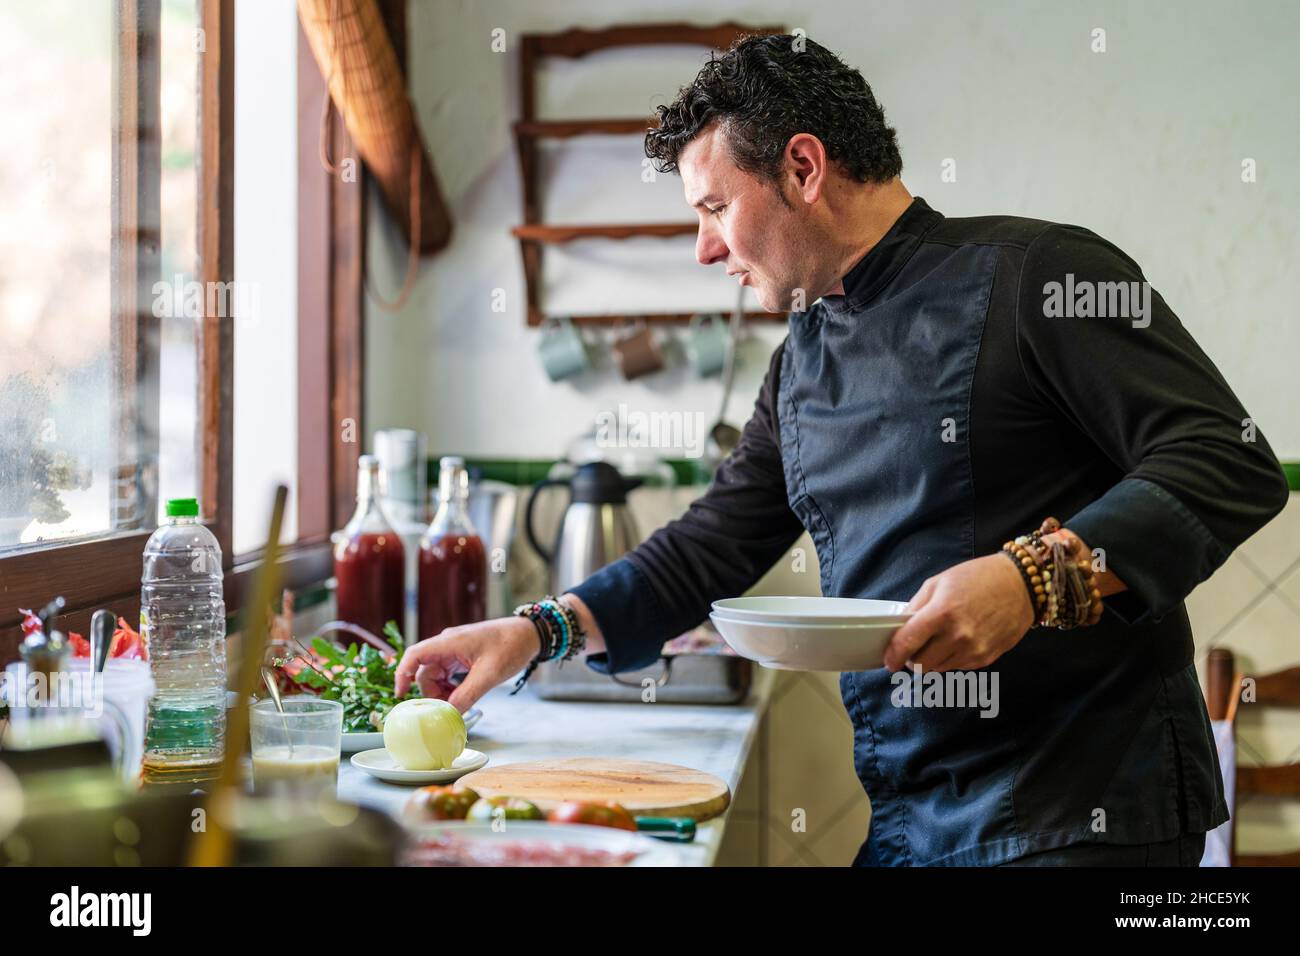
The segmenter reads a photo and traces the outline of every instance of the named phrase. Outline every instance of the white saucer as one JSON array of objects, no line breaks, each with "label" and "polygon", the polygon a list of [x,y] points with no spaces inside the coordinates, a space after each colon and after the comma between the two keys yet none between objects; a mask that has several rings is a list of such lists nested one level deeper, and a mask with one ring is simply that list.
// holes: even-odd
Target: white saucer
[{"label": "white saucer", "polygon": [[454,760],[451,769],[420,771],[403,769],[386,749],[381,747],[353,754],[349,760],[353,766],[381,780],[394,783],[420,785],[450,783],[461,777],[486,765],[489,759],[487,755],[479,751],[467,748]]}]

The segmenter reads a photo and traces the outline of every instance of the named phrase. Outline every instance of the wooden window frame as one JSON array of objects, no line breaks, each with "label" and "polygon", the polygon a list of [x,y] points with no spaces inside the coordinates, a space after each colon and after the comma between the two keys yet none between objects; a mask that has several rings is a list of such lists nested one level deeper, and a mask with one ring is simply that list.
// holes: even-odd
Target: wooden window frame
[{"label": "wooden window frame", "polygon": [[[325,84],[299,27],[298,423],[298,541],[281,549],[282,581],[292,589],[322,582],[333,573],[329,533],[346,521],[352,509],[356,468],[364,432],[364,324],[365,172],[358,161],[355,181],[344,182],[321,167],[318,145]],[[114,413],[120,447],[129,447],[153,467],[153,474],[120,476],[121,481],[156,488],[156,434],[158,407],[157,325],[148,302],[158,263],[159,236],[140,224],[157,223],[158,181],[138,159],[152,147],[157,157],[160,0],[118,0],[115,74],[125,96],[115,96],[112,348],[119,352],[119,396]],[[156,499],[129,513],[114,512],[114,530],[89,540],[68,540],[0,557],[0,664],[16,658],[21,635],[19,607],[37,608],[58,593],[66,599],[65,628],[86,633],[93,610],[107,606],[132,623],[138,617],[141,557]],[[199,64],[198,281],[226,283],[234,279],[234,0],[197,0],[203,46]],[[199,329],[196,456],[204,520],[223,547],[227,612],[240,609],[261,554],[233,555],[233,322],[205,314]],[[405,21],[403,4],[385,0],[380,5],[404,66]],[[334,118],[333,140],[337,156],[356,155],[341,120]]]}]

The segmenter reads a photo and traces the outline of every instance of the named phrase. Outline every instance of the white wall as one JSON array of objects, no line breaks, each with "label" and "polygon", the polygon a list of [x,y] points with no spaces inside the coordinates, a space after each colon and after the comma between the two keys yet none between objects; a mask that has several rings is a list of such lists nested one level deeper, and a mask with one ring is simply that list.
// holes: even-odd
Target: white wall
[{"label": "white wall", "polygon": [[296,510],[292,496],[296,489],[297,377],[297,11],[289,0],[237,5],[235,24],[238,57],[235,75],[235,277],[239,309],[234,327],[234,380],[233,547],[236,555],[264,545],[275,485],[283,481],[290,489],[291,499],[283,520],[282,540],[296,539]]},{"label": "white wall", "polygon": [[[520,254],[507,229],[521,220],[519,175],[508,124],[518,115],[516,38],[520,32],[675,19],[709,24],[728,19],[799,26],[863,71],[900,134],[908,188],[948,215],[1014,213],[1087,225],[1132,254],[1222,370],[1282,457],[1300,457],[1300,418],[1291,414],[1290,367],[1300,342],[1287,285],[1300,213],[1297,179],[1288,168],[1300,150],[1293,98],[1300,85],[1300,60],[1292,55],[1300,7],[1280,1],[1237,6],[1216,2],[964,2],[687,3],[680,0],[471,4],[418,0],[410,4],[411,72],[421,124],[454,213],[456,234],[451,248],[424,263],[413,297],[397,316],[369,308],[367,412],[370,428],[405,424],[428,432],[433,449],[485,455],[551,455],[620,400],[642,409],[717,411],[718,384],[693,382],[683,369],[626,385],[609,368],[575,384],[549,384],[533,356],[537,333],[525,328]],[[734,289],[720,271],[696,266],[690,239],[632,244],[590,243],[547,254],[547,304],[572,311],[730,308]],[[691,218],[674,175],[643,185],[638,137],[572,140],[545,169],[546,217],[561,222]],[[613,52],[554,70],[539,103],[542,116],[637,115],[668,99],[695,74],[699,52],[671,47],[648,56]],[[390,295],[399,287],[406,258],[385,215],[374,206],[369,251],[373,284]],[[731,417],[747,416],[769,352],[784,332],[769,328],[748,346]],[[490,31],[500,27],[511,45],[505,54],[490,52]],[[1241,183],[1241,160],[1257,160],[1258,183]],[[1094,27],[1106,29],[1107,52],[1090,52]],[[941,162],[957,160],[957,182],[940,182]],[[507,313],[489,310],[493,288],[506,291]]]}]

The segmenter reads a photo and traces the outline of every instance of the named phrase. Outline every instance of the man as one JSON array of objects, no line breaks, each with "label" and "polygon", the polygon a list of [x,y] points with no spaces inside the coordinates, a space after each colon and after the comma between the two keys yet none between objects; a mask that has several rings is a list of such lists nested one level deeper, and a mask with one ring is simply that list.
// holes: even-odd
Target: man
[{"label": "man", "polygon": [[[1195,670],[1184,597],[1283,506],[1288,491],[1280,467],[1224,380],[1128,256],[1085,228],[1012,217],[948,219],[905,190],[896,138],[862,76],[810,39],[772,36],[745,40],[705,66],[646,136],[646,151],[663,171],[677,170],[699,221],[697,259],[738,276],[767,311],[791,310],[788,338],[776,351],[741,442],[688,513],[560,599],[585,631],[589,665],[611,673],[648,665],[666,639],[702,621],[713,599],[741,594],[807,529],[817,547],[823,594],[909,601],[914,615],[890,642],[882,669],[841,675],[842,697],[855,729],[854,764],[873,806],[870,833],[855,862],[868,865],[1197,864],[1206,832],[1227,819],[1220,774]],[[399,668],[399,694],[413,680],[462,709],[533,659],[549,631],[522,617],[451,629],[408,650]],[[1061,631],[1038,602],[1046,562],[1006,560],[1003,544],[1043,526],[1039,557],[1056,542],[1097,573],[1071,599],[1082,620],[1105,609],[1096,625]],[[899,678],[972,670],[997,677],[997,706],[908,706]],[[464,682],[453,688],[450,675],[469,666]]]}]

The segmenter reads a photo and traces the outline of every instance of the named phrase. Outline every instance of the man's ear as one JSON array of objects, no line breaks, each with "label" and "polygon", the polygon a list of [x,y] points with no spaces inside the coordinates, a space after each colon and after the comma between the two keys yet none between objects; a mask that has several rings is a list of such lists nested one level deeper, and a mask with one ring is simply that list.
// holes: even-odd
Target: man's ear
[{"label": "man's ear", "polygon": [[796,190],[804,201],[809,204],[815,203],[826,186],[829,172],[827,154],[823,143],[814,135],[807,133],[800,133],[790,137],[785,150],[785,163],[793,178]]}]

